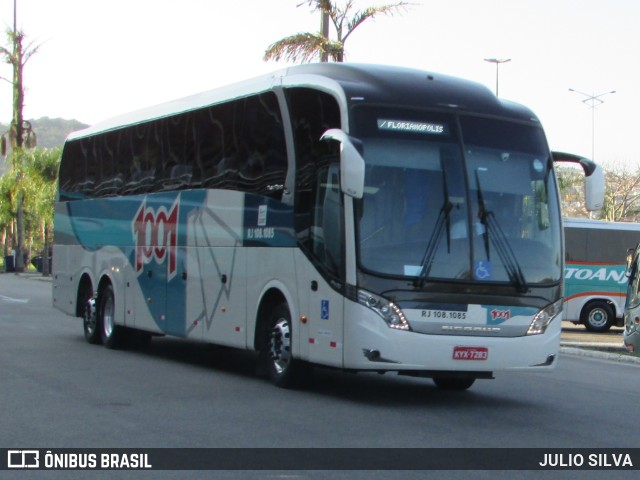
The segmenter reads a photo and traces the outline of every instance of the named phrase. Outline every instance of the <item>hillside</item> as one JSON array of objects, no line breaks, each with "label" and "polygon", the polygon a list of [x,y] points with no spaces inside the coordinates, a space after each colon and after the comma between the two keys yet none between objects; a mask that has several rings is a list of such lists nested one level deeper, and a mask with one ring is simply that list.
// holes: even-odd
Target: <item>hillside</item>
[{"label": "hillside", "polygon": [[[77,120],[68,120],[60,118],[56,118],[42,117],[43,118],[29,120],[33,126],[37,139],[37,146],[43,148],[50,148],[62,146],[68,134],[74,131],[86,128],[88,125],[82,123]],[[9,125],[0,123],[0,132],[4,133],[9,129]]]},{"label": "hillside", "polygon": [[[55,118],[43,117],[39,119],[29,120],[33,127],[36,134],[37,142],[37,146],[43,148],[49,148],[60,147],[63,145],[66,138],[71,132],[82,129],[87,127],[88,125],[76,120],[68,120],[60,118]],[[6,171],[5,158],[0,157],[0,175]],[[9,125],[0,123],[0,136],[9,130]]]}]

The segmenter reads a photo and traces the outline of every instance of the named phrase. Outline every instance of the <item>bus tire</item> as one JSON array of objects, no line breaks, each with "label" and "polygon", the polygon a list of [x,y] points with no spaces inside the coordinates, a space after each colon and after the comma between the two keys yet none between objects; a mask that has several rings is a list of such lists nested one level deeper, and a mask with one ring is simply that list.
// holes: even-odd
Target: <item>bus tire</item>
[{"label": "bus tire", "polygon": [[102,344],[101,328],[97,312],[96,297],[90,297],[85,302],[83,316],[83,328],[86,341],[91,344]]},{"label": "bus tire", "polygon": [[124,331],[123,327],[116,325],[114,320],[115,310],[115,297],[112,285],[108,283],[101,291],[98,298],[98,321],[100,325],[101,336],[103,345],[110,349],[115,349],[122,346],[124,339]]},{"label": "bus tire", "polygon": [[281,388],[293,388],[303,386],[306,382],[310,373],[309,365],[293,357],[293,339],[291,315],[287,304],[283,302],[276,305],[269,315],[264,346],[263,358],[266,363],[267,372],[272,383]]},{"label": "bus tire", "polygon": [[458,391],[467,390],[474,384],[475,380],[474,378],[463,378],[441,377],[434,377],[433,380],[436,386],[441,389],[445,390]]},{"label": "bus tire", "polygon": [[583,323],[588,331],[595,332],[605,332],[610,329],[615,319],[614,311],[608,303],[604,301],[594,301],[587,304],[583,309],[581,313],[581,323]]}]

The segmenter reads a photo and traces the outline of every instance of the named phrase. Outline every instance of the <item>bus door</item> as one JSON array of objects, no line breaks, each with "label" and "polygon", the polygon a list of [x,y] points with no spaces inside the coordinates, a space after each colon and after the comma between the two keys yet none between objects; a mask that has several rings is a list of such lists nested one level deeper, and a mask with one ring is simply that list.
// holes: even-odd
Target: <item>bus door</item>
[{"label": "bus door", "polygon": [[307,319],[299,323],[299,331],[300,353],[302,358],[307,359],[311,362],[339,367],[343,366],[343,329],[344,299],[343,295],[334,290],[314,268],[304,268],[302,275],[302,280],[299,285],[299,294],[301,309],[299,313]]},{"label": "bus door", "polygon": [[339,164],[332,164],[318,170],[315,188],[315,200],[313,204],[309,244],[311,263],[303,259],[299,289],[301,314],[307,317],[307,323],[300,323],[300,337],[301,355],[312,362],[335,366],[343,366],[343,350],[344,280],[344,215],[339,178]]}]

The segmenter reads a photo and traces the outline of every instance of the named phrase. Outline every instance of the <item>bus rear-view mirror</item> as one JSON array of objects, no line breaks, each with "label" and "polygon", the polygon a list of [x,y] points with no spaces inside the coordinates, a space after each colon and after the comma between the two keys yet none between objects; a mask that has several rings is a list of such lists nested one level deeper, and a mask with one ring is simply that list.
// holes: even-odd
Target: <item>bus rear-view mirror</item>
[{"label": "bus rear-view mirror", "polygon": [[566,162],[579,164],[583,169],[585,176],[585,206],[588,211],[595,211],[601,209],[604,203],[605,187],[605,177],[602,168],[593,161],[577,155],[553,151],[552,155],[554,162]]},{"label": "bus rear-view mirror", "polygon": [[354,141],[343,131],[339,129],[329,129],[322,135],[321,140],[326,141],[336,141],[340,142],[340,179],[341,189],[343,193],[354,198],[362,198],[364,190],[365,162],[362,156],[354,144]]},{"label": "bus rear-view mirror", "polygon": [[585,203],[587,211],[595,211],[603,208],[605,189],[605,179],[603,170],[598,164],[592,164],[596,167],[591,174],[587,174],[585,178]]}]

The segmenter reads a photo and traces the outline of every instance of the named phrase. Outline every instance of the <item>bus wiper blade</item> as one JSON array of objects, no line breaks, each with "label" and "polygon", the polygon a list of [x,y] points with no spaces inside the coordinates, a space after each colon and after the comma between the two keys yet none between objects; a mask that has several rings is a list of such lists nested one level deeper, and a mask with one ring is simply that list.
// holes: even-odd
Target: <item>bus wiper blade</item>
[{"label": "bus wiper blade", "polygon": [[436,251],[439,244],[442,233],[446,225],[447,245],[447,252],[450,252],[451,237],[450,234],[450,213],[454,205],[447,198],[441,208],[433,231],[424,254],[421,264],[421,272],[419,277],[413,284],[421,289],[424,285],[432,267]]},{"label": "bus wiper blade", "polygon": [[528,287],[520,265],[515,255],[507,238],[496,219],[492,211],[487,213],[488,220],[487,225],[491,235],[491,239],[499,256],[505,265],[509,277],[519,291],[523,293],[527,291]]},{"label": "bus wiper blade", "polygon": [[422,288],[428,278],[444,227],[446,226],[447,242],[447,253],[450,253],[451,245],[451,236],[450,213],[453,208],[453,205],[450,200],[447,177],[446,166],[441,157],[443,197],[444,197],[443,204],[439,212],[438,217],[431,236],[426,248],[421,264],[421,271],[419,277],[413,284],[417,287]]},{"label": "bus wiper blade", "polygon": [[479,217],[480,221],[484,227],[484,231],[483,235],[487,259],[490,260],[489,241],[490,237],[497,252],[507,271],[508,276],[518,291],[523,293],[527,291],[528,287],[520,265],[503,230],[500,226],[493,212],[486,208],[478,173],[478,169],[475,172],[479,209]]}]

